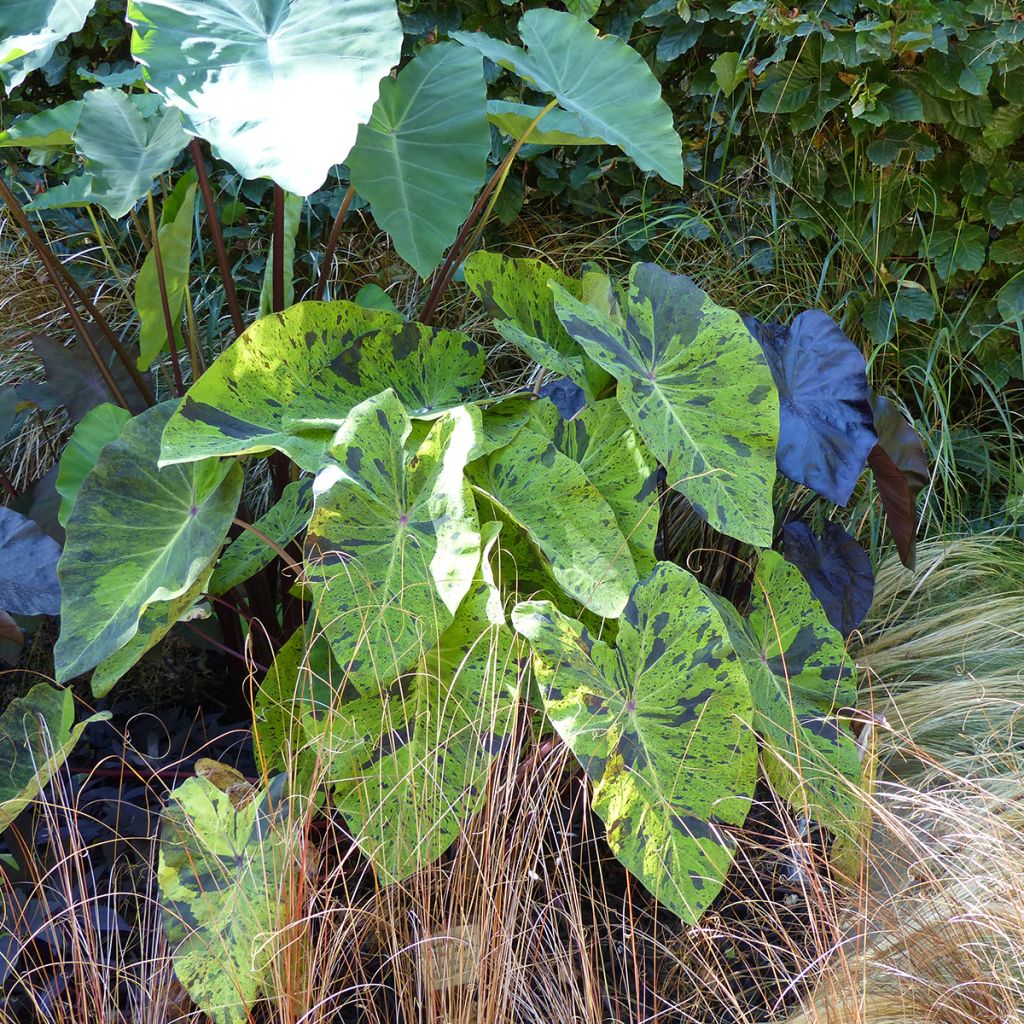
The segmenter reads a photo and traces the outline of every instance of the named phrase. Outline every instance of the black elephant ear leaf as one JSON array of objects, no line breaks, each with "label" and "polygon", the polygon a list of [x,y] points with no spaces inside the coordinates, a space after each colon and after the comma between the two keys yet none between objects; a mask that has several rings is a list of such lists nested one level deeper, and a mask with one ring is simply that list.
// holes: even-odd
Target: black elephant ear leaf
[{"label": "black elephant ear leaf", "polygon": [[60,545],[41,530],[35,522],[8,508],[0,508],[0,608],[15,614],[30,615],[57,615],[60,611],[60,588],[56,570],[61,551]]},{"label": "black elephant ear leaf", "polygon": [[780,435],[776,458],[780,471],[791,479],[809,487],[840,506],[847,504],[876,440],[864,356],[828,315],[814,309],[799,314],[787,328],[746,318],[748,328],[761,345],[780,395]]},{"label": "black elephant ear leaf", "polygon": [[827,522],[820,537],[816,537],[807,524],[801,521],[786,523],[783,534],[785,559],[798,568],[823,608],[831,625],[847,638],[863,620],[871,606],[874,588],[874,575],[869,557],[862,547],[837,523]]},{"label": "black elephant ear leaf", "polygon": [[872,395],[872,405],[879,442],[869,455],[869,461],[899,555],[904,565],[912,569],[915,564],[916,530],[915,500],[918,494],[929,484],[930,478],[927,462],[920,440],[914,429],[892,402],[880,395]]}]

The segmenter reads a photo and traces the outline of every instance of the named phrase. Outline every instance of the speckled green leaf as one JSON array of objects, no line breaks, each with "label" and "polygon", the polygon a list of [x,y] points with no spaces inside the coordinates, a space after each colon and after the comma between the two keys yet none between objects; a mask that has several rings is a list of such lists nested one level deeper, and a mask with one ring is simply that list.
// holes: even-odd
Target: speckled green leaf
[{"label": "speckled green leaf", "polygon": [[[396,685],[343,704],[343,735],[357,734],[363,740],[357,749],[347,749],[327,767],[327,778],[338,789],[338,803],[362,851],[372,860],[382,882],[398,882],[441,855],[456,839],[465,821],[482,804],[489,767],[501,750],[513,726],[518,674],[518,642],[506,625],[488,554],[500,528],[496,522],[484,525],[484,555],[478,575],[436,648],[421,658],[416,671]],[[317,747],[331,749],[330,737]]]},{"label": "speckled green leaf", "polygon": [[745,620],[722,598],[714,598],[726,621],[750,683],[755,709],[754,725],[764,743],[765,770],[779,795],[835,832],[842,832],[857,816],[858,801],[855,786],[860,774],[860,764],[852,734],[836,715],[838,709],[855,707],[857,695],[854,671],[840,634],[832,626],[799,570],[773,551],[761,552],[753,582],[749,617]]},{"label": "speckled green leaf", "polygon": [[760,347],[745,327],[739,313],[718,306],[688,278],[673,275],[652,264],[636,264],[630,275],[625,324],[620,326],[553,284],[557,310],[565,326],[593,359],[618,379],[617,398],[632,423],[666,468],[669,484],[684,493],[698,513],[720,532],[751,544],[770,545],[774,522],[772,498],[779,427],[778,393]]},{"label": "speckled green leaf", "polygon": [[170,420],[164,434],[160,456],[163,464],[184,463],[215,456],[250,454],[277,448],[312,473],[319,468],[327,436],[300,437],[284,428],[284,414],[321,370],[348,350],[358,338],[386,326],[402,324],[399,316],[382,311],[365,309],[347,301],[329,302],[305,302],[257,321],[229,346],[189,389],[179,410]]},{"label": "speckled green leaf", "polygon": [[526,51],[477,32],[453,32],[452,37],[481,51],[487,57],[528,80],[531,88],[554,95],[561,106],[579,116],[584,132],[621,148],[643,170],[655,172],[671,184],[682,185],[683,170],[680,140],[673,127],[671,111],[661,96],[661,86],[641,56],[622,40],[612,34],[599,36],[596,28],[569,13],[548,9],[529,10],[520,20],[518,30]]},{"label": "speckled green leaf", "polygon": [[612,509],[575,460],[562,453],[552,441],[533,430],[523,430],[506,447],[473,464],[469,473],[472,483],[524,529],[542,553],[559,585],[572,597],[598,615],[613,617],[619,615],[638,576],[628,545]]},{"label": "speckled green leaf", "polygon": [[236,809],[230,796],[204,777],[191,778],[174,790],[161,828],[158,877],[165,930],[176,975],[198,1006],[217,1024],[241,1024],[250,1020],[249,1011],[258,996],[270,990],[275,962],[280,952],[280,936],[276,934],[287,921],[290,861],[297,847],[297,833],[287,820],[283,791],[284,776],[279,776],[262,792]]},{"label": "speckled green leaf", "polygon": [[743,824],[756,781],[757,753],[751,728],[751,693],[722,619],[693,576],[675,565],[660,562],[650,577],[635,587],[622,617],[615,649],[593,638],[584,626],[543,602],[521,603],[512,614],[515,628],[530,640],[535,654],[534,667],[549,718],[594,782],[593,808],[606,824],[611,850],[669,909],[694,924],[720,891],[736,846],[723,826]]},{"label": "speckled green leaf", "polygon": [[354,407],[328,450],[333,461],[318,474],[314,484],[314,510],[305,543],[306,566],[320,622],[351,682],[364,690],[376,681],[387,682],[415,666],[421,654],[434,646],[472,582],[479,555],[479,530],[473,498],[462,472],[479,430],[479,414],[471,408],[459,408],[441,416],[411,460],[404,447],[410,428],[409,417],[391,389]]},{"label": "speckled green leaf", "polygon": [[303,431],[327,429],[333,433],[357,403],[390,387],[394,390],[410,416],[429,419],[462,403],[479,386],[485,367],[485,352],[479,344],[459,331],[433,328],[414,322],[406,323],[396,322],[357,338],[314,377],[294,399],[284,416],[285,429]]},{"label": "speckled green leaf", "polygon": [[659,516],[659,507],[656,488],[657,462],[645,443],[637,434],[614,399],[606,399],[585,407],[572,420],[564,420],[549,400],[534,404],[534,421],[537,428],[553,441],[558,450],[579,464],[587,477],[611,507],[621,531],[626,538],[638,573],[644,578],[655,566],[654,546]]},{"label": "speckled green leaf", "polygon": [[31,688],[25,696],[12,699],[0,716],[0,832],[6,828],[51,780],[77,742],[84,728],[92,722],[110,719],[109,711],[94,715],[78,724],[74,724],[74,703],[71,689],[61,690],[44,681]]},{"label": "speckled green leaf", "polygon": [[[211,579],[209,592],[217,596],[242,583],[272,561],[277,552],[258,534],[245,529],[224,550]],[[282,546],[288,544],[308,523],[312,510],[312,479],[307,477],[287,485],[276,503],[252,525],[262,534]]]},{"label": "speckled green leaf", "polygon": [[234,462],[213,460],[157,469],[160,437],[178,402],[162,402],[126,423],[118,439],[106,445],[80,489],[67,524],[67,539],[57,571],[62,587],[61,630],[54,654],[58,682],[72,679],[114,654],[138,633],[141,616],[152,603],[172,601],[184,594],[211,565],[235,516],[242,485],[242,471]]}]

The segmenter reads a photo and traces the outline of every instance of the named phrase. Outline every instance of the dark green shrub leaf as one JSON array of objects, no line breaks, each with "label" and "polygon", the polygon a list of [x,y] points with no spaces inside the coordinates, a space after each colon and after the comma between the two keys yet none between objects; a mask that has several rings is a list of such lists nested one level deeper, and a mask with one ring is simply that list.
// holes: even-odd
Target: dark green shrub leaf
[{"label": "dark green shrub leaf", "polygon": [[314,510],[305,543],[306,570],[323,627],[340,666],[348,672],[349,682],[365,691],[377,681],[386,684],[414,666],[421,655],[435,646],[472,582],[481,550],[478,523],[470,488],[463,478],[464,467],[479,433],[479,415],[469,407],[453,410],[437,421],[411,461],[404,448],[412,425],[395,392],[389,390],[354,407],[327,452],[332,461],[315,477]]},{"label": "dark green shrub leaf", "polygon": [[944,279],[949,278],[959,270],[974,271],[980,270],[984,263],[988,236],[983,226],[972,224],[955,224],[943,223],[936,226],[929,239],[923,240],[919,254],[923,257],[930,257],[934,262],[937,273]]},{"label": "dark green shrub leaf", "polygon": [[57,576],[57,566],[61,551],[60,545],[50,537],[34,522],[12,509],[0,506],[0,608],[11,613],[21,615],[55,615],[60,612],[61,591]]},{"label": "dark green shrub leaf", "polygon": [[57,681],[70,680],[112,656],[139,632],[141,616],[153,602],[171,602],[185,594],[210,569],[236,513],[242,482],[242,470],[233,462],[211,460],[159,469],[157,463],[162,432],[178,402],[164,402],[127,422],[116,440],[106,444],[80,488],[67,525],[67,539],[58,569],[62,589],[61,632],[54,651]]},{"label": "dark green shrub leaf", "polygon": [[774,516],[771,504],[779,426],[778,395],[762,351],[736,312],[718,306],[688,278],[673,275],[652,264],[637,264],[631,270],[625,325],[615,323],[553,284],[558,315],[589,356],[618,380],[617,398],[635,428],[667,470],[669,483],[686,495],[700,515],[715,528],[729,536],[755,544],[770,544]]},{"label": "dark green shrub leaf", "polygon": [[[127,19],[133,24],[132,55],[148,70],[148,85],[182,113],[190,131],[210,142],[216,153],[249,179],[269,177],[287,191],[306,197],[321,186],[332,166],[345,160],[353,146],[358,125],[369,120],[380,80],[400,61],[402,31],[394,0],[347,0],[343,6],[329,0],[282,4],[281,0],[130,0]],[[326,103],[328,95],[343,99]]]},{"label": "dark green shrub leaf", "polygon": [[756,746],[752,735],[750,691],[722,619],[689,572],[661,562],[650,577],[634,588],[620,622],[616,649],[594,640],[586,628],[544,601],[519,604],[513,613],[514,627],[530,640],[535,655],[534,669],[548,716],[594,783],[593,808],[607,826],[608,841],[617,858],[665,905],[684,920],[694,924],[718,894],[733,857],[735,843],[722,827],[744,823],[756,779]]},{"label": "dark green shrub leaf", "polygon": [[839,505],[847,504],[876,440],[863,354],[827,314],[813,309],[799,314],[789,327],[763,324],[749,317],[746,322],[761,345],[780,395],[780,424],[777,460],[780,471],[795,482],[804,484]]}]

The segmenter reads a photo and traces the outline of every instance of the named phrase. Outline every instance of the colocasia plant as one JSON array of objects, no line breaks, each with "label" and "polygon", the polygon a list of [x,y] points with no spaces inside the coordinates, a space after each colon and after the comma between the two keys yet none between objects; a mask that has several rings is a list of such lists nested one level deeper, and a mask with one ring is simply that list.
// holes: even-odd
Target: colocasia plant
[{"label": "colocasia plant", "polygon": [[[393,78],[402,37],[395,8],[382,0],[350,2],[137,0],[127,8],[145,92],[106,87],[21,124],[19,140],[37,149],[75,146],[84,170],[45,202],[98,203],[118,217],[146,199],[152,247],[137,288],[141,349],[130,354],[64,280],[8,188],[1,190],[69,304],[97,401],[65,402],[77,423],[56,477],[66,538],[54,578],[55,544],[4,512],[4,543],[29,547],[51,575],[5,560],[0,603],[14,613],[52,612],[59,581],[58,683],[88,674],[99,697],[179,622],[223,608],[221,645],[247,649],[265,670],[253,699],[255,742],[269,784],[261,792],[193,778],[172,793],[159,872],[177,973],[192,995],[218,1021],[241,1021],[271,968],[273,925],[293,849],[281,812],[284,794],[317,788],[342,815],[383,882],[398,882],[443,853],[484,799],[489,767],[508,747],[528,707],[537,730],[557,732],[587,773],[611,849],[668,909],[696,922],[721,890],[759,776],[810,819],[848,839],[860,819],[855,674],[843,643],[870,603],[871,569],[863,550],[834,523],[820,534],[780,511],[778,472],[834,506],[847,504],[870,462],[904,558],[913,557],[913,498],[928,474],[911,428],[885,399],[870,394],[862,355],[825,314],[807,311],[788,326],[746,321],[683,277],[640,263],[621,281],[594,269],[574,279],[543,263],[472,250],[518,146],[481,188],[493,125],[515,138],[618,144],[641,168],[679,182],[681,148],[652,74],[633,50],[566,12],[531,10],[519,24],[525,50],[471,33],[422,50]],[[205,370],[182,335],[197,188],[216,226],[197,137],[246,177],[271,176],[278,186],[268,313],[245,325]],[[345,300],[287,303],[289,195],[316,190],[340,160],[401,254],[424,276],[437,269],[419,320]],[[430,324],[440,295],[458,267],[502,335],[536,363],[560,400],[483,386],[488,354],[480,339]],[[672,500],[717,533],[738,567],[716,593],[685,568],[690,551],[662,530]],[[524,77],[547,105],[486,102],[484,56]],[[267,459],[276,500],[255,522],[245,510],[246,482]],[[165,193],[158,225],[152,183],[175,164],[189,134],[196,168]],[[18,61],[43,60],[48,43],[72,25],[21,30]],[[75,737],[66,701],[50,708],[67,751]],[[155,403],[150,366],[163,366],[174,391]],[[4,807],[32,796],[22,771]],[[215,936],[223,963],[203,955]]]}]

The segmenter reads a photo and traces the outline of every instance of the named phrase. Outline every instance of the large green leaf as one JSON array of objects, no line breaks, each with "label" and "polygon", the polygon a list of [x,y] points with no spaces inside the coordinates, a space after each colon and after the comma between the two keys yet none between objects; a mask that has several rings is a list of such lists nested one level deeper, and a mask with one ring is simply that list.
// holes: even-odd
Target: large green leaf
[{"label": "large green leaf", "polygon": [[61,456],[55,487],[62,498],[57,518],[61,526],[66,526],[81,484],[93,467],[103,447],[117,438],[126,422],[131,419],[131,413],[119,406],[108,403],[102,403],[88,411],[74,430]]},{"label": "large green leaf", "polygon": [[410,460],[404,446],[412,424],[394,392],[390,390],[356,405],[339,430],[328,452],[333,462],[319,472],[314,484],[314,510],[306,540],[306,567],[321,625],[350,681],[364,690],[377,680],[386,684],[414,666],[422,653],[433,648],[471,584],[479,557],[480,539],[473,498],[462,472],[479,431],[479,418],[471,408],[458,408],[441,417]]},{"label": "large green leaf", "polygon": [[643,170],[655,172],[672,184],[681,185],[683,173],[680,139],[674,130],[671,111],[662,98],[660,85],[642,57],[614,34],[599,36],[596,28],[569,13],[548,9],[533,9],[521,18],[518,30],[526,51],[479,33],[453,32],[452,37],[481,51],[487,57],[526,79],[532,88],[554,95],[562,107],[579,116],[584,133],[621,148]]},{"label": "large green leaf", "polygon": [[[501,750],[513,726],[518,674],[517,646],[505,623],[501,600],[487,556],[500,527],[492,522],[484,526],[484,555],[476,580],[434,649],[422,657],[416,670],[397,687],[384,688],[340,705],[340,736],[334,737],[329,719],[307,719],[314,731],[313,745],[328,759],[327,779],[338,790],[338,802],[363,852],[370,857],[385,884],[400,881],[439,856],[456,840],[464,822],[482,804],[489,767]],[[339,749],[341,755],[331,759],[332,749]]]},{"label": "large green leaf", "polygon": [[394,0],[238,0],[130,0],[127,17],[134,26],[132,55],[148,69],[148,85],[183,113],[189,130],[207,141],[246,178],[270,177],[286,190],[306,197],[321,186],[332,166],[345,160],[353,145],[358,125],[367,121],[378,94],[378,83],[400,59],[402,31]]},{"label": "large green leaf", "polygon": [[485,111],[486,93],[481,56],[454,43],[442,43],[424,48],[394,79],[385,79],[369,122],[359,128],[356,144],[346,161],[354,188],[372,204],[375,221],[389,233],[399,254],[425,278],[437,265],[469,213],[484,178],[491,142]]},{"label": "large green leaf", "polygon": [[11,700],[0,716],[0,832],[5,829],[50,781],[76,744],[82,732],[91,722],[109,720],[110,712],[96,714],[78,724],[74,724],[74,700],[70,689],[59,689],[44,681],[32,687],[26,695]]},{"label": "large green leaf", "polygon": [[[180,324],[188,287],[193,235],[193,224],[196,183],[186,185],[173,213],[165,208],[157,235],[164,275],[167,303],[176,339],[180,339]],[[135,283],[135,303],[140,321],[140,330],[138,366],[145,371],[168,344],[167,331],[156,261],[156,251],[151,249],[146,257]]]},{"label": "large green leaf", "polygon": [[615,649],[593,639],[587,629],[546,602],[521,603],[513,613],[513,626],[530,640],[535,654],[534,668],[549,718],[594,782],[593,808],[606,824],[611,850],[665,905],[688,922],[695,923],[720,890],[734,853],[734,842],[722,826],[743,824],[756,781],[757,753],[751,722],[751,693],[721,617],[694,578],[680,567],[661,562],[649,578],[635,587],[621,619]]},{"label": "large green leaf", "polygon": [[81,29],[95,4],[95,0],[5,0],[0,6],[0,79],[9,91],[17,87],[31,71],[40,68],[49,61],[59,43]]},{"label": "large green leaf", "polygon": [[173,109],[161,108],[147,118],[125,92],[105,87],[86,94],[80,116],[72,134],[77,151],[86,159],[85,171],[92,179],[91,201],[99,203],[115,218],[125,215],[139,199],[149,191],[155,178],[167,170],[188,140],[182,128],[180,115]]},{"label": "large green leaf", "polygon": [[277,776],[267,789],[240,805],[205,777],[191,778],[173,790],[161,829],[158,876],[164,923],[175,972],[195,1003],[218,1024],[241,1024],[252,1019],[248,1012],[261,993],[270,991],[275,963],[280,951],[279,930],[286,924],[289,907],[288,890],[299,833],[288,819],[283,793],[284,776]]},{"label": "large green leaf", "polygon": [[532,429],[519,432],[507,446],[474,463],[469,474],[473,484],[528,533],[550,567],[550,571],[566,593],[599,616],[619,616],[638,577],[629,546],[609,504],[586,475],[578,462],[561,452],[551,440]]},{"label": "large green leaf", "polygon": [[830,623],[799,569],[771,550],[760,553],[752,587],[751,606],[746,621],[722,598],[712,597],[724,617],[749,680],[755,708],[754,724],[764,743],[765,770],[780,796],[839,834],[858,818],[858,796],[855,785],[860,775],[860,762],[850,728],[837,717],[837,710],[855,706],[857,698],[854,670],[840,634]]},{"label": "large green leaf", "polygon": [[772,498],[779,427],[779,397],[762,351],[736,312],[718,306],[688,278],[671,274],[652,264],[636,264],[631,272],[624,325],[617,324],[555,285],[556,309],[566,327],[592,358],[618,380],[617,398],[632,423],[665,467],[669,484],[685,494],[699,514],[722,533],[748,543],[771,545],[774,521]]},{"label": "large green leaf", "polygon": [[660,512],[656,489],[657,477],[657,462],[644,442],[637,434],[614,399],[606,399],[585,407],[571,420],[564,420],[550,401],[534,403],[534,420],[536,427],[552,440],[558,450],[579,464],[585,474],[614,512],[619,527],[627,541],[638,573],[644,578],[655,566],[654,546]]},{"label": "large green leaf", "polygon": [[140,619],[150,604],[178,599],[211,567],[236,512],[242,484],[242,471],[234,462],[213,460],[157,469],[161,433],[178,403],[165,401],[127,422],[117,440],[105,445],[80,489],[67,524],[67,539],[57,571],[62,587],[61,630],[54,654],[58,681],[70,680],[114,654],[139,632]]}]

